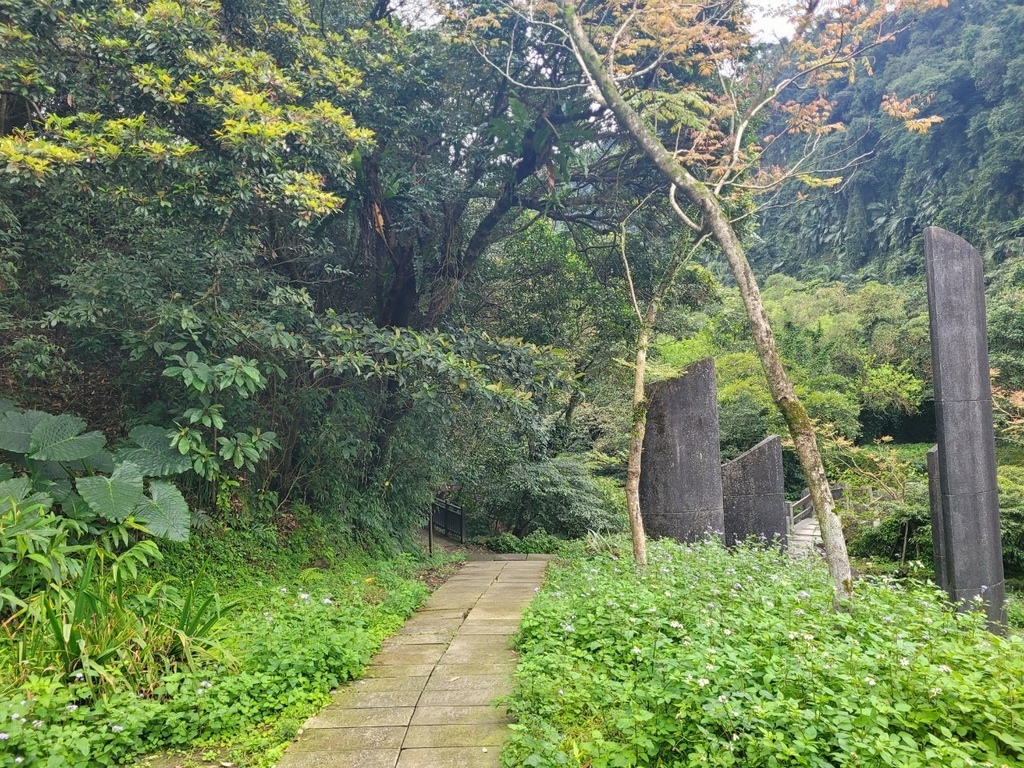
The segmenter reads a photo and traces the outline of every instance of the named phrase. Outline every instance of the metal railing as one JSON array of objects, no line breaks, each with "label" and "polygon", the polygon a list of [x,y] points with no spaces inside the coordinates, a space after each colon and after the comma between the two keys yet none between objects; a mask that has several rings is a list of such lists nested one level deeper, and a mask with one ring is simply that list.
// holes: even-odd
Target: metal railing
[{"label": "metal railing", "polygon": [[432,504],[431,515],[431,532],[436,531],[450,539],[457,540],[461,543],[465,544],[465,516],[463,508],[443,499],[436,498]]},{"label": "metal railing", "polygon": [[[797,502],[787,502],[789,514],[789,529],[792,532],[796,524],[814,515],[814,508],[809,491],[806,488],[802,497]],[[837,500],[842,499],[843,485],[837,485],[832,487],[833,498]]]}]

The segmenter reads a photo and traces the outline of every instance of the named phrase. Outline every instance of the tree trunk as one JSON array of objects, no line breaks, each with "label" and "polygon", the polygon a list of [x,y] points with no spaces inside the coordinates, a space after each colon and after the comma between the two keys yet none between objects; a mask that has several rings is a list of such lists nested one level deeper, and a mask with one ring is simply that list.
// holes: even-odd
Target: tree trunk
[{"label": "tree trunk", "polygon": [[[647,307],[646,313],[641,313],[629,265],[626,248],[626,229],[623,221],[621,239],[621,252],[630,298],[640,324],[637,340],[631,419],[631,438],[627,464],[626,489],[627,511],[630,524],[635,562],[642,567],[647,566],[646,539],[639,496],[639,486],[642,469],[642,452],[646,426],[648,404],[645,385],[646,364],[651,335],[662,304],[681,267],[689,257],[684,250],[681,242],[664,273]],[[702,234],[688,253],[692,255],[704,240]]]},{"label": "tree trunk", "polygon": [[826,560],[838,597],[843,598],[852,594],[852,576],[841,526],[818,448],[813,425],[782,366],[777,347],[757,283],[735,231],[714,194],[701,182],[680,165],[624,99],[604,68],[569,0],[558,0],[570,36],[590,77],[617,118],[667,179],[684,193],[689,201],[701,211],[703,222],[724,253],[736,279],[743,299],[758,355],[765,371],[771,393],[786,422],[804,471],[826,550]]},{"label": "tree trunk", "polygon": [[763,366],[773,399],[783,415],[805,474],[824,544],[826,560],[838,597],[843,598],[852,595],[852,574],[840,520],[835,511],[835,504],[818,447],[813,424],[782,365],[776,342],[755,277],[736,234],[721,208],[705,189],[699,189],[691,199],[700,206],[716,240],[725,254],[737,282],[746,310],[757,352]]},{"label": "tree trunk", "polygon": [[639,487],[641,471],[642,447],[646,429],[647,403],[645,388],[645,380],[646,361],[650,335],[650,327],[644,323],[638,331],[631,419],[632,427],[625,486],[628,517],[631,529],[634,559],[637,565],[645,568],[647,564],[646,535],[641,512],[639,496]]}]

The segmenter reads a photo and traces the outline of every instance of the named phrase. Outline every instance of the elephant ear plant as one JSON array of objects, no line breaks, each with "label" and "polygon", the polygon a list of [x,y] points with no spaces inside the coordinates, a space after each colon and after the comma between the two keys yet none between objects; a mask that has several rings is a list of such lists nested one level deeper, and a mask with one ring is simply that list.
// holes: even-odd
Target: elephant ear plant
[{"label": "elephant ear plant", "polygon": [[197,600],[194,585],[180,592],[167,583],[143,584],[139,571],[162,557],[154,539],[185,540],[189,535],[191,512],[177,486],[164,478],[190,469],[189,460],[171,447],[168,430],[150,426],[135,427],[125,445],[109,452],[102,432],[85,432],[86,422],[76,417],[22,409],[0,400],[0,629],[0,667],[9,666],[14,683],[35,674],[84,683],[91,689],[111,689],[127,682],[138,691],[156,683],[150,672],[182,664],[193,666],[197,651],[216,651],[215,635],[221,609],[217,599]]}]

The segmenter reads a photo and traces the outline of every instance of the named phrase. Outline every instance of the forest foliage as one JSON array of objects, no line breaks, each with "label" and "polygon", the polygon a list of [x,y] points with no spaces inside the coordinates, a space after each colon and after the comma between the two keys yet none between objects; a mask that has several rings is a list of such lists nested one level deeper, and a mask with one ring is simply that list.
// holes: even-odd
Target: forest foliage
[{"label": "forest foliage", "polygon": [[[193,508],[220,517],[253,497],[322,508],[354,537],[380,544],[407,533],[434,493],[445,488],[481,505],[500,462],[474,433],[504,444],[501,463],[570,477],[567,461],[611,473],[622,450],[620,390],[634,329],[614,237],[623,216],[661,184],[649,163],[623,142],[585,94],[555,86],[575,79],[575,63],[556,51],[540,69],[510,19],[479,33],[507,55],[507,74],[490,67],[469,40],[444,23],[410,24],[386,2],[335,8],[196,3],[41,5],[12,5],[3,61],[2,294],[5,393],[23,407],[76,413],[115,442],[141,423],[163,427],[192,470],[182,478]],[[883,437],[928,400],[930,387],[919,279],[890,286],[870,279],[895,274],[882,264],[912,257],[923,223],[955,225],[974,189],[978,226],[966,231],[1002,271],[991,300],[993,359],[1009,395],[1021,387],[1014,251],[992,234],[1015,215],[1012,175],[1001,176],[1006,194],[981,194],[1006,135],[987,127],[1014,104],[1013,52],[986,31],[1012,23],[1017,5],[941,10],[926,15],[908,34],[871,50],[873,77],[829,81],[847,153],[877,145],[878,162],[860,163],[842,187],[766,213],[751,236],[757,263],[807,278],[852,276],[850,283],[771,281],[765,294],[781,345],[813,416],[850,440]],[[682,277],[659,326],[661,366],[679,366],[704,353],[721,356],[724,446],[731,456],[778,426],[745,343],[728,281],[718,285],[694,264]],[[910,206],[924,158],[940,156],[978,169],[935,176],[963,190],[945,194],[938,218],[915,211],[901,240],[884,239],[878,205]],[[675,236],[669,213],[649,206],[631,220],[632,275],[641,294],[652,291]],[[944,117],[927,132],[878,135],[877,106],[910,82],[923,82],[922,114]],[[966,62],[933,82],[917,76],[944,54]],[[772,141],[767,157],[799,150],[799,134]],[[957,72],[976,83],[969,104],[952,84]],[[961,43],[948,55],[935,44],[951,36]]]},{"label": "forest foliage", "polygon": [[[197,0],[13,0],[0,11],[0,510],[0,671],[9,671],[0,695],[31,685],[72,739],[141,688],[153,695],[139,720],[93,745],[111,762],[143,748],[214,735],[188,719],[211,664],[246,673],[264,657],[226,659],[218,628],[234,608],[215,599],[200,568],[187,536],[299,551],[302,568],[345,570],[343,553],[363,548],[394,553],[411,540],[437,494],[466,505],[472,530],[507,548],[550,546],[557,539],[621,528],[637,323],[626,277],[644,301],[654,294],[679,242],[679,223],[665,203],[666,183],[580,82],[579,62],[561,45],[543,45],[497,2],[446,3],[447,14],[414,19],[418,4],[373,0],[324,4]],[[931,385],[920,239],[922,227],[937,223],[969,238],[986,257],[1008,568],[1024,570],[1024,352],[1020,87],[1024,64],[1021,4],[993,0],[931,10],[906,33],[869,51],[870,75],[828,79],[834,128],[814,137],[817,156],[851,171],[835,186],[798,178],[759,213],[744,190],[728,200],[759,275],[784,362],[825,441],[827,469],[863,498],[883,499],[865,515],[864,554],[928,554],[918,455],[884,453],[886,443],[932,441]],[[729,459],[783,428],[747,331],[739,295],[712,248],[679,270],[655,327],[650,381],[709,354],[717,359],[723,455]],[[359,653],[310,659],[302,707],[354,672],[381,635],[422,596],[402,566],[387,595],[354,594],[339,612],[280,598],[280,616],[307,618],[325,638],[379,598],[395,602],[350,638]],[[669,84],[638,81],[630,97],[666,136],[693,130],[694,109],[727,141],[722,104],[668,99]],[[767,115],[751,127],[736,188],[806,154],[809,135],[798,131],[767,139],[784,118]],[[281,701],[223,716],[239,729],[281,712]],[[25,749],[46,750],[25,712],[3,704],[24,728]],[[688,63],[671,72],[676,84],[712,78]],[[754,46],[742,65],[768,68],[770,52]],[[799,492],[804,478],[788,453],[787,487]],[[166,706],[176,711],[173,728],[151,731]],[[928,132],[908,131],[894,116],[931,123]],[[821,105],[795,102],[785,120]],[[251,688],[281,683],[255,676]]]}]

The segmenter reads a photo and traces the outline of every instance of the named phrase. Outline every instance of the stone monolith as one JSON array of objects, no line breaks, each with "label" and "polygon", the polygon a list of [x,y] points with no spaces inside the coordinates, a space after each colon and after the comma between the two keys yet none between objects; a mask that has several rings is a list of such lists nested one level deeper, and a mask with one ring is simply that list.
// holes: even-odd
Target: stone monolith
[{"label": "stone monolith", "polygon": [[969,609],[978,599],[984,600],[991,628],[996,629],[1005,625],[1004,592],[990,377],[987,346],[983,269],[979,253],[962,238],[934,226],[924,231],[931,337],[932,361],[938,432],[938,465],[948,579],[947,594],[963,609]]},{"label": "stone monolith", "polygon": [[715,370],[713,358],[707,358],[689,365],[681,376],[657,383],[650,389],[646,431],[643,446],[639,494],[646,532],[653,537],[671,537],[683,542],[698,541],[710,533],[722,537],[724,529],[722,483]]},{"label": "stone monolith", "polygon": [[778,540],[785,547],[788,536],[788,511],[785,503],[781,441],[778,436],[771,436],[733,460],[722,465],[722,477],[726,544],[731,546],[750,537],[762,538],[768,541]]}]

